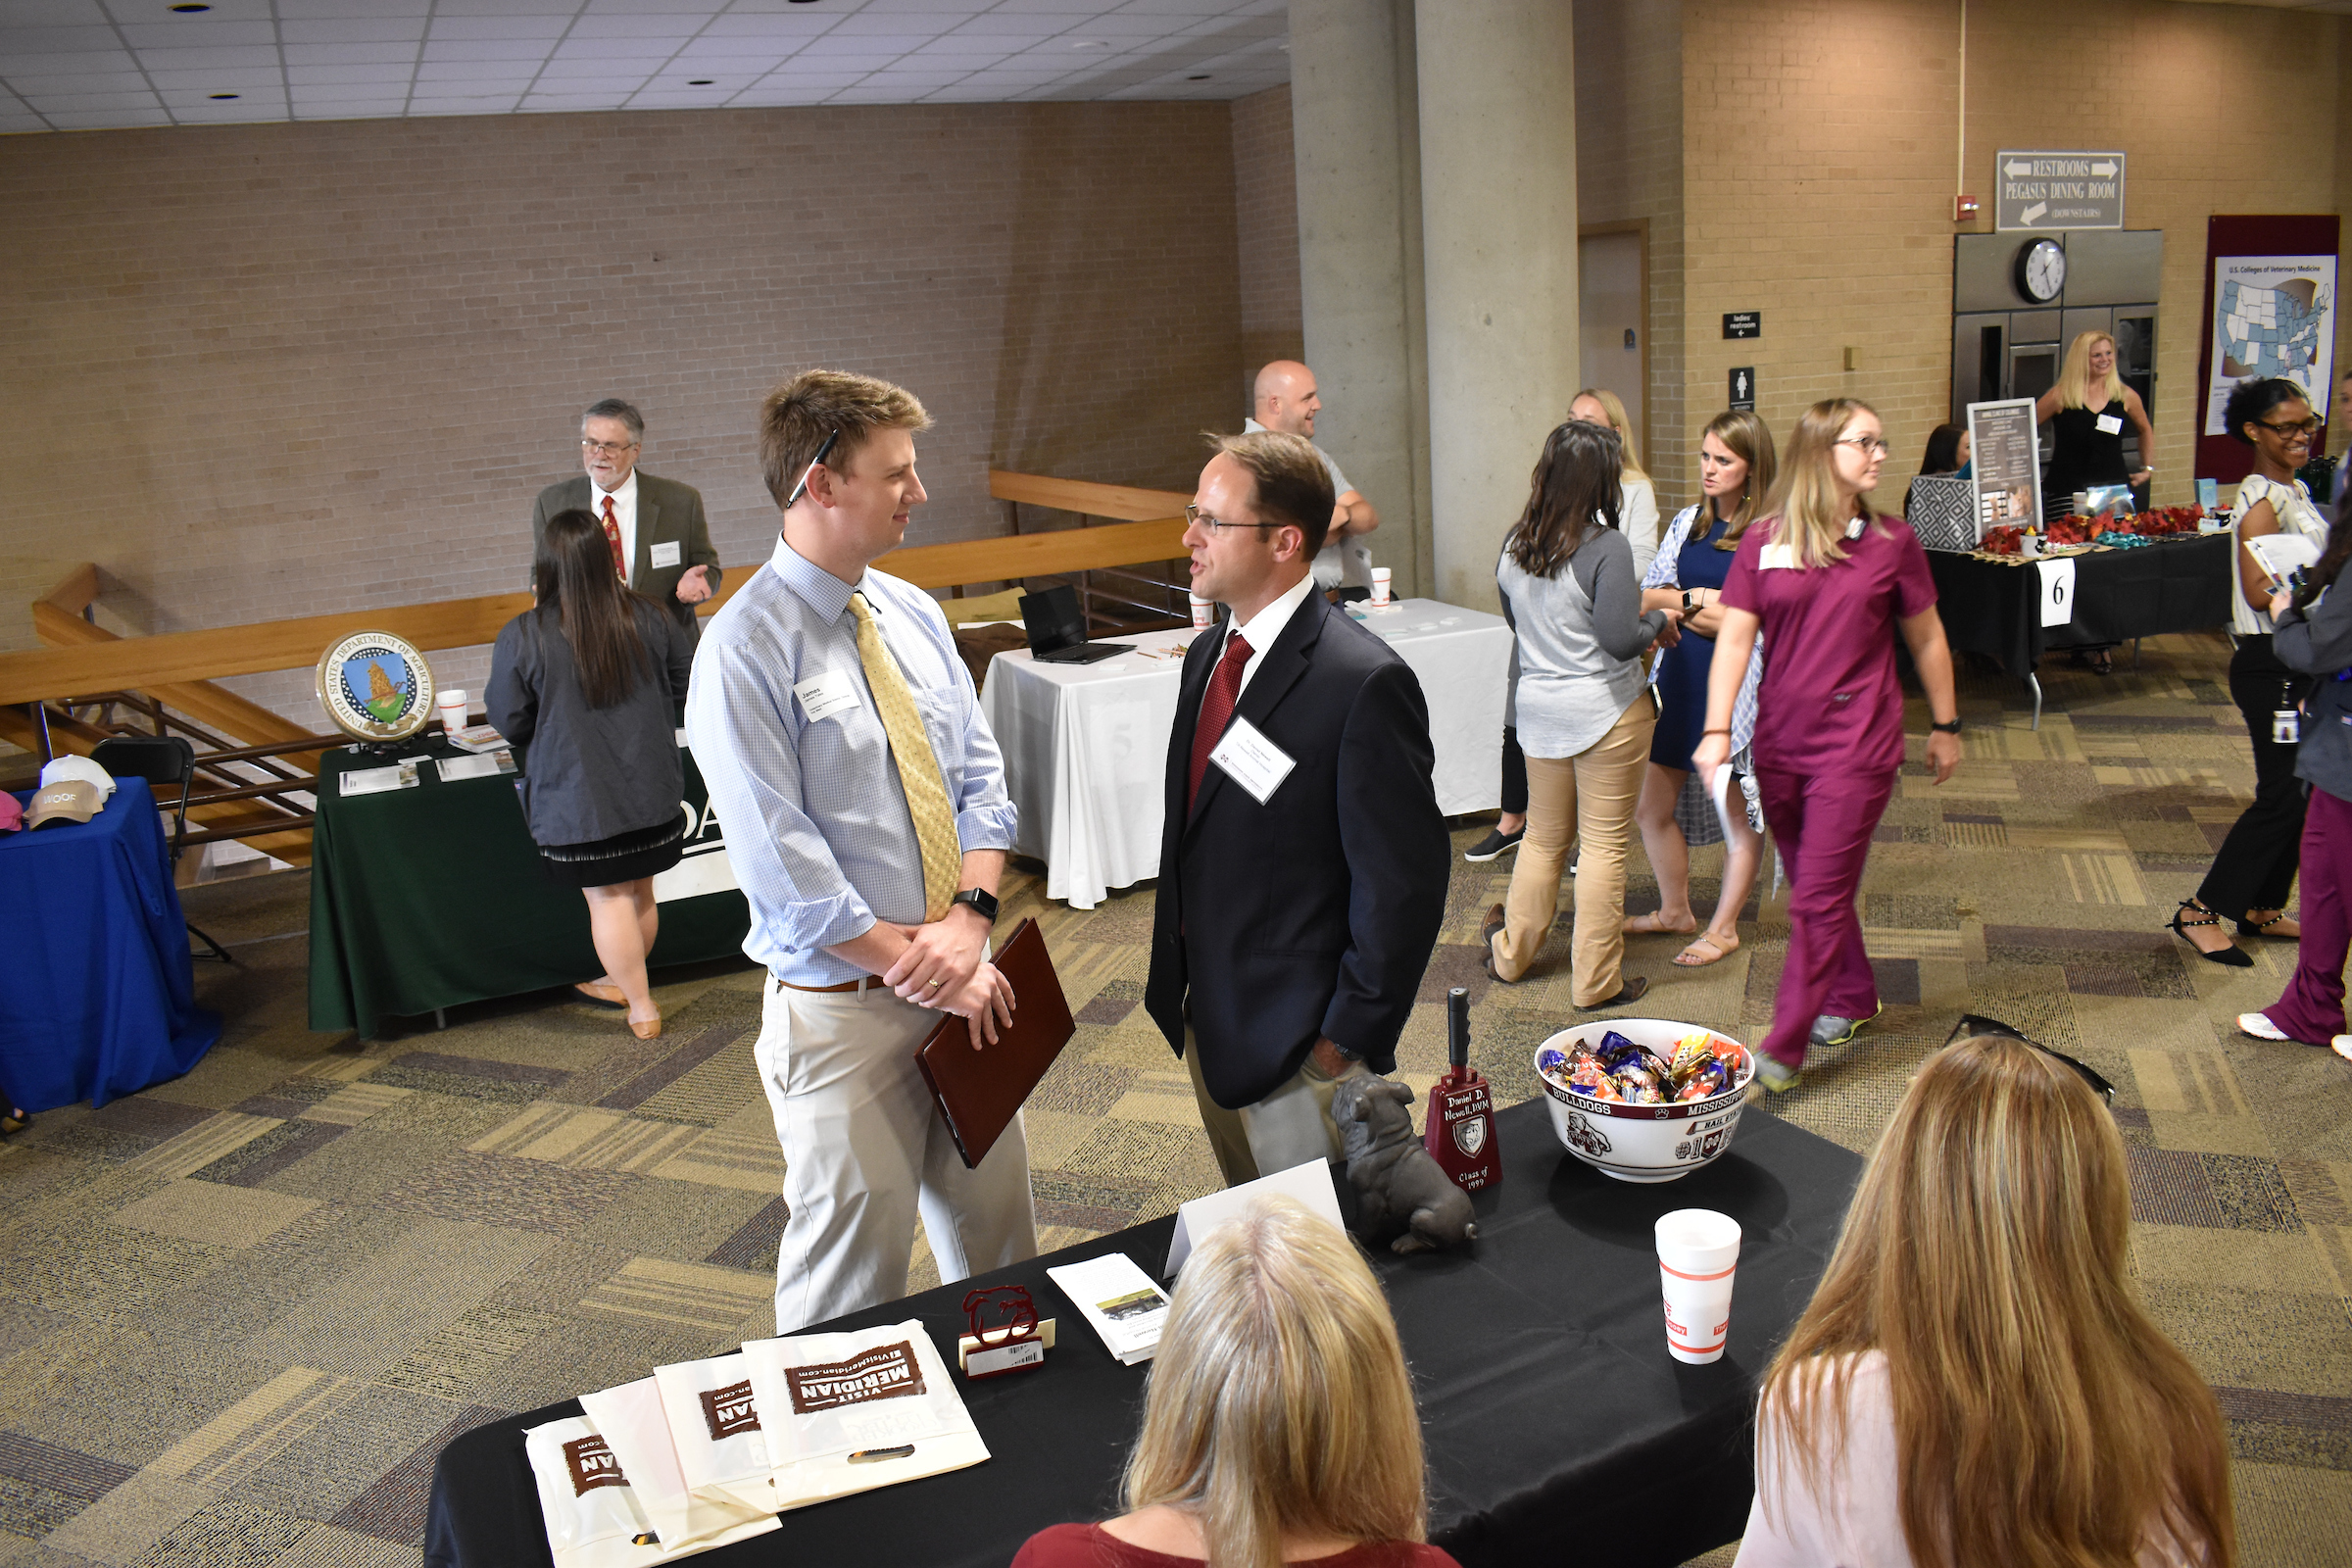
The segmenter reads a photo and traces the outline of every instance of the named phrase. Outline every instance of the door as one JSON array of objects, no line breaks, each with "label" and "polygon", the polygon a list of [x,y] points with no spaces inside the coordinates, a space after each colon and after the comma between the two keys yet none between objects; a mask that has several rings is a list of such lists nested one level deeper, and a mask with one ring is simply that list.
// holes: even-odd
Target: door
[{"label": "door", "polygon": [[[1648,461],[1650,443],[1646,424],[1647,334],[1644,306],[1645,237],[1639,229],[1587,232],[1580,239],[1581,384],[1610,390],[1624,402],[1644,467]],[[1565,419],[1567,411],[1560,409],[1554,416]]]}]

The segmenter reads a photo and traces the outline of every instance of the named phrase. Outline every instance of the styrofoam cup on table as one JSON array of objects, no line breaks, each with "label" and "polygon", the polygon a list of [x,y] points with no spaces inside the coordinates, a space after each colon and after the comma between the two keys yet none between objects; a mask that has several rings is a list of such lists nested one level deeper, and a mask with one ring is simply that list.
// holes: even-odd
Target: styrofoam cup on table
[{"label": "styrofoam cup on table", "polygon": [[1392,599],[1392,568],[1375,566],[1371,571],[1371,604],[1386,607]]},{"label": "styrofoam cup on table", "polygon": [[1668,1212],[1654,1223],[1670,1354],[1679,1361],[1700,1365],[1718,1360],[1724,1351],[1741,1232],[1737,1221],[1717,1211],[1691,1207]]},{"label": "styrofoam cup on table", "polygon": [[461,688],[446,688],[436,692],[435,705],[437,713],[448,733],[453,734],[466,727],[468,697],[467,691]]},{"label": "styrofoam cup on table", "polygon": [[1199,596],[1188,594],[1192,624],[1195,629],[1205,629],[1211,624],[1214,607],[1211,601]]}]

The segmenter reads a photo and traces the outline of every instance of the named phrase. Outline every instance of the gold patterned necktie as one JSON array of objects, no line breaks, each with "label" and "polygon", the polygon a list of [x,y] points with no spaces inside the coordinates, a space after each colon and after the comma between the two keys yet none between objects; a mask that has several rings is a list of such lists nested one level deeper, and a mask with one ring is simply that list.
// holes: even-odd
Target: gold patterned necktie
[{"label": "gold patterned necktie", "polygon": [[960,847],[954,811],[935,754],[905,677],[882,636],[863,593],[852,593],[850,607],[858,620],[857,639],[859,656],[899,773],[921,853],[927,922],[944,918],[960,878]]}]

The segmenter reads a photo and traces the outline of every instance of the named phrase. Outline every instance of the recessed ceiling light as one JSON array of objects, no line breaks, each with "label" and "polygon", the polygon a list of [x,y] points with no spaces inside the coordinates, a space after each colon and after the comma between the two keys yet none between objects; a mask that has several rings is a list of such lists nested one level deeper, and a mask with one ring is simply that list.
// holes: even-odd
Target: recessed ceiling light
[{"label": "recessed ceiling light", "polygon": [[702,86],[714,85],[714,80],[710,78],[694,78],[689,81],[689,85]]},{"label": "recessed ceiling light", "polygon": [[1211,79],[1210,74],[1197,74],[1188,75],[1187,79],[1194,81],[1203,81]]},{"label": "recessed ceiling light", "polygon": [[221,92],[209,95],[211,99],[219,101],[239,99],[241,94],[233,92]]},{"label": "recessed ceiling light", "polygon": [[1107,40],[1094,39],[1081,39],[1073,42],[1070,47],[1075,50],[1094,50],[1106,49],[1110,46]]},{"label": "recessed ceiling light", "polygon": [[183,3],[171,5],[170,10],[177,14],[194,14],[208,12],[213,9],[210,4],[196,3]]}]

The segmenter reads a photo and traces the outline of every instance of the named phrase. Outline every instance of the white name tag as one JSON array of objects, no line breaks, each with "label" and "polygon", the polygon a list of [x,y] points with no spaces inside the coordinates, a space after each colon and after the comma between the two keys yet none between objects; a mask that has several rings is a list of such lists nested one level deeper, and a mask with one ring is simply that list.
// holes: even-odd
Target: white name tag
[{"label": "white name tag", "polygon": [[846,669],[831,669],[795,684],[794,690],[802,705],[808,722],[816,723],[859,706],[855,680]]},{"label": "white name tag", "polygon": [[1759,555],[1759,569],[1795,569],[1797,564],[1792,544],[1784,542],[1765,545]]},{"label": "white name tag", "polygon": [[681,554],[681,543],[676,540],[653,544],[650,552],[651,565],[657,569],[674,567],[680,564]]},{"label": "white name tag", "polygon": [[2100,415],[2094,419],[2098,433],[2110,435],[2119,434],[2122,429],[2122,420],[2120,416],[2108,415]]},{"label": "white name tag", "polygon": [[1265,804],[1294,766],[1296,761],[1247,719],[1233,717],[1209,759],[1261,804]]}]

